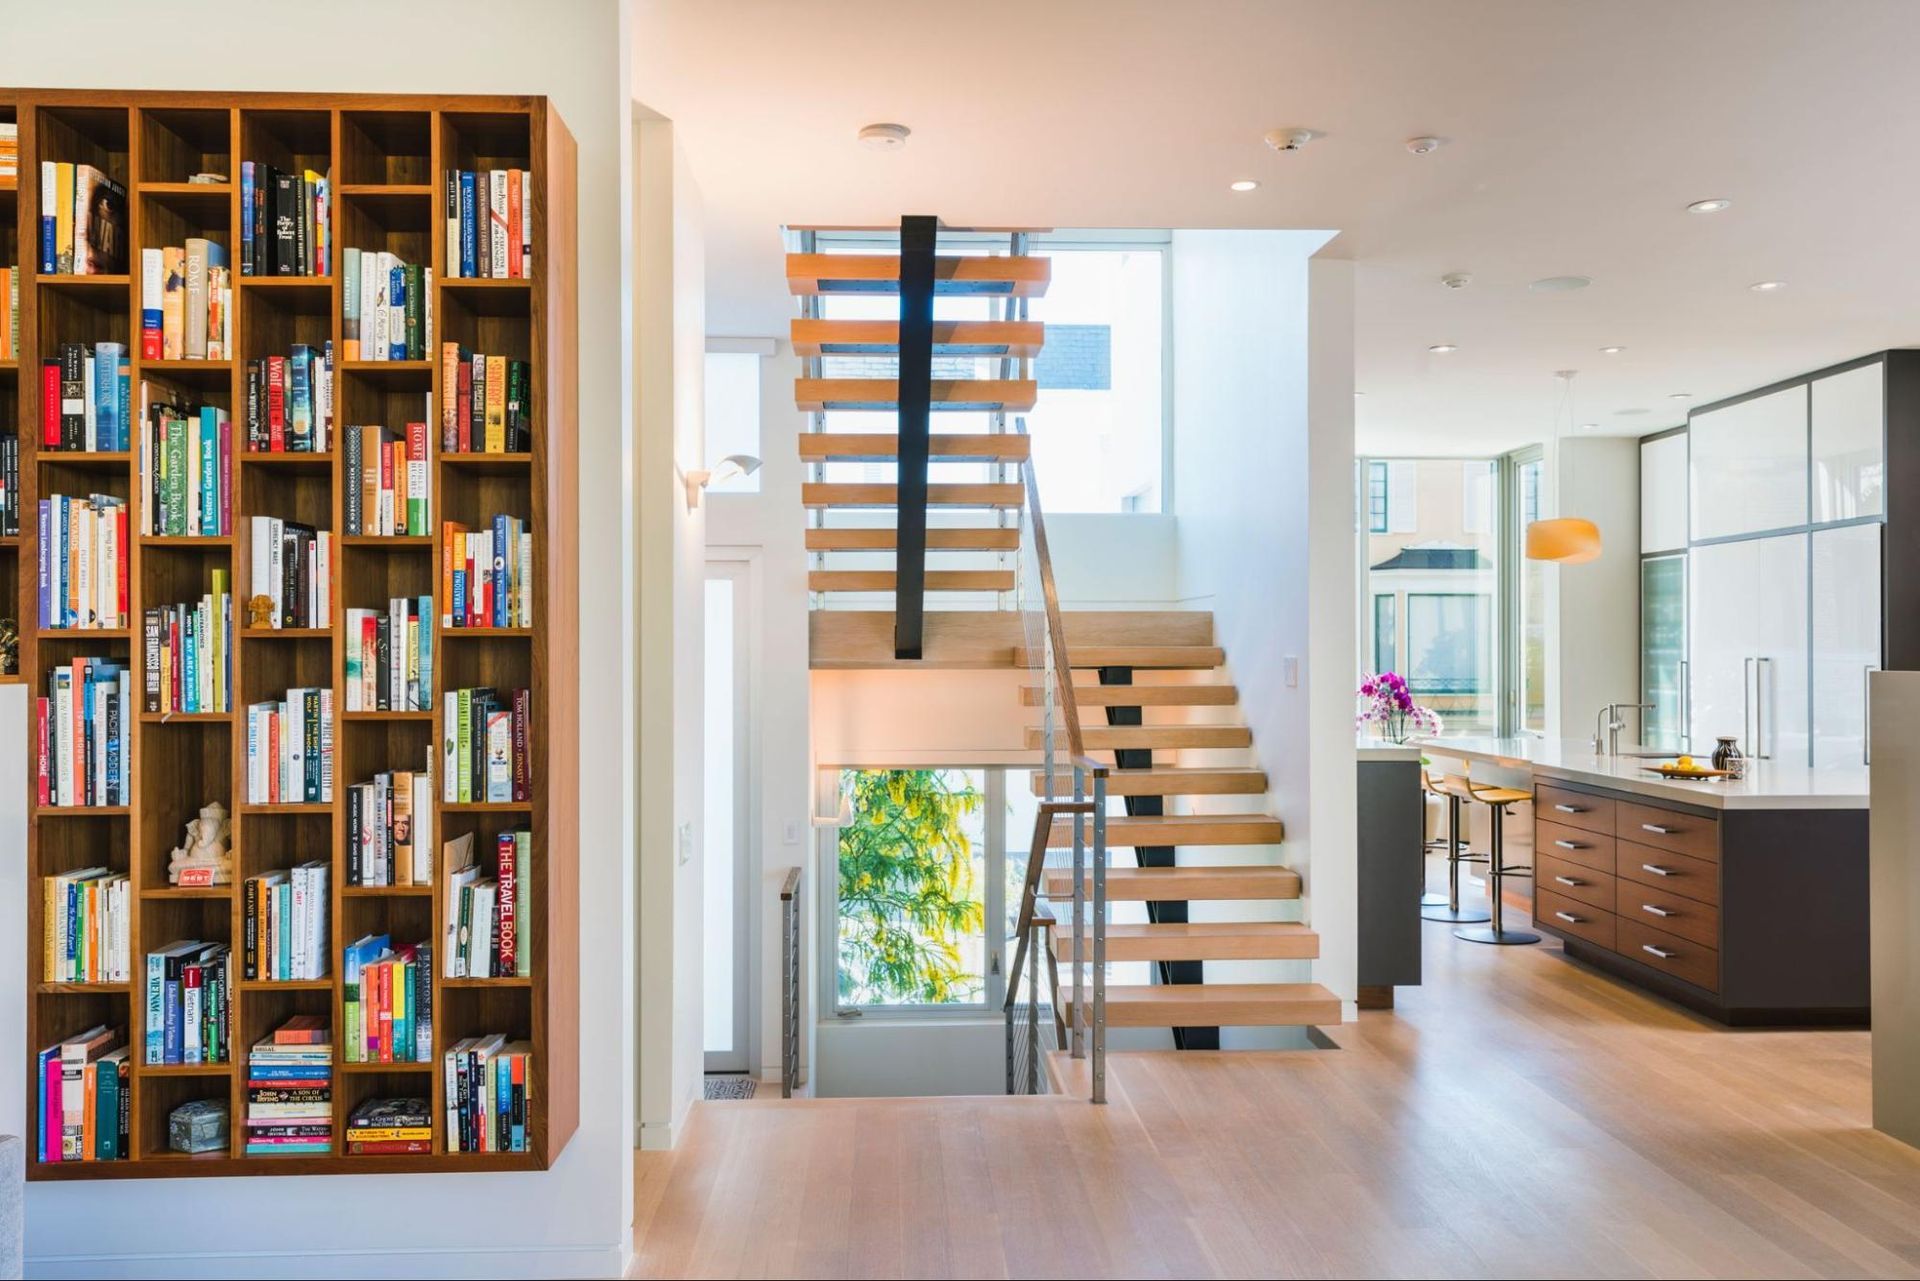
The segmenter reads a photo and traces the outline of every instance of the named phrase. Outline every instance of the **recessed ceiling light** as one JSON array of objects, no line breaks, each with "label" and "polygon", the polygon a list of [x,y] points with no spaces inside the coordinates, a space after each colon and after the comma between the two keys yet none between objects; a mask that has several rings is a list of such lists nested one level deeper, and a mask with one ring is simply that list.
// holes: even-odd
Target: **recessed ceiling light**
[{"label": "recessed ceiling light", "polygon": [[911,132],[908,127],[897,123],[882,122],[867,125],[860,130],[857,136],[860,142],[875,150],[897,150],[905,146]]},{"label": "recessed ceiling light", "polygon": [[1625,346],[1615,345],[1605,346],[1599,349],[1602,354],[1615,355],[1623,353],[1626,349]]},{"label": "recessed ceiling light", "polygon": [[1591,278],[1575,275],[1567,275],[1540,279],[1531,283],[1530,290],[1537,292],[1566,292],[1575,291],[1587,287],[1592,283]]},{"label": "recessed ceiling light", "polygon": [[1234,180],[1229,185],[1231,191],[1238,193],[1250,192],[1257,189],[1259,184],[1256,180],[1246,179]]},{"label": "recessed ceiling light", "polygon": [[1446,139],[1435,136],[1426,135],[1409,138],[1405,144],[1408,151],[1415,155],[1427,155],[1437,150],[1446,143]]},{"label": "recessed ceiling light", "polygon": [[1697,201],[1686,206],[1686,210],[1691,213],[1705,214],[1723,211],[1731,206],[1732,200],[1724,198],[1711,198]]},{"label": "recessed ceiling light", "polygon": [[1269,147],[1279,152],[1296,152],[1324,136],[1323,132],[1307,128],[1286,127],[1269,130],[1264,136],[1264,140]]},{"label": "recessed ceiling light", "polygon": [[1751,290],[1757,292],[1773,292],[1784,288],[1786,282],[1779,280],[1763,280],[1750,285]]},{"label": "recessed ceiling light", "polygon": [[1631,416],[1644,415],[1650,412],[1647,408],[1641,407],[1635,407],[1615,411],[1616,416]]},{"label": "recessed ceiling light", "polygon": [[1363,397],[1367,394],[1363,391],[1356,390],[1352,393],[1355,398],[1359,398]]},{"label": "recessed ceiling light", "polygon": [[1579,430],[1584,431],[1592,431],[1597,429],[1598,423],[1584,423],[1579,425]]},{"label": "recessed ceiling light", "polygon": [[1691,394],[1686,392],[1669,393],[1669,399],[1683,400],[1691,398]]},{"label": "recessed ceiling light", "polygon": [[1428,346],[1428,352],[1435,354],[1445,354],[1452,353],[1458,350],[1457,345],[1449,343],[1439,343]]},{"label": "recessed ceiling light", "polygon": [[1454,272],[1441,276],[1440,283],[1445,287],[1451,290],[1458,290],[1466,287],[1471,283],[1473,278],[1471,274],[1466,272]]}]

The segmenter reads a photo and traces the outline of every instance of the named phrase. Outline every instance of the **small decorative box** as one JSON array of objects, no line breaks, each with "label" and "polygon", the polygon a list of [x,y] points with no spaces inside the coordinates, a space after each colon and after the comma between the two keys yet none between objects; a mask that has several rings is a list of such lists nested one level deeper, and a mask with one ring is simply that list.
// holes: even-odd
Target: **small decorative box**
[{"label": "small decorative box", "polygon": [[209,1099],[190,1102],[175,1108],[169,1115],[169,1145],[172,1150],[185,1153],[200,1153],[226,1150],[229,1140],[229,1110],[226,1101]]}]

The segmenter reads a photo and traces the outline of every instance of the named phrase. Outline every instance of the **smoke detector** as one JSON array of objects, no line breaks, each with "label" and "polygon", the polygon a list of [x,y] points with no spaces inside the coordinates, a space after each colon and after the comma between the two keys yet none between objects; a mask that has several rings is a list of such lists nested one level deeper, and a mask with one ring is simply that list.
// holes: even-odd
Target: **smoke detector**
[{"label": "smoke detector", "polygon": [[875,150],[892,151],[899,150],[905,146],[911,132],[907,126],[896,123],[874,123],[861,128],[857,137],[861,143]]},{"label": "smoke detector", "polygon": [[1277,128],[1267,132],[1263,138],[1269,147],[1280,153],[1301,151],[1306,145],[1324,136],[1320,131],[1303,128]]},{"label": "smoke detector", "polygon": [[1440,283],[1449,290],[1458,290],[1467,287],[1472,281],[1471,273],[1461,272],[1454,272],[1441,276]]},{"label": "smoke detector", "polygon": [[1407,139],[1405,146],[1410,153],[1419,156],[1431,154],[1445,144],[1446,139],[1435,136],[1419,136]]}]

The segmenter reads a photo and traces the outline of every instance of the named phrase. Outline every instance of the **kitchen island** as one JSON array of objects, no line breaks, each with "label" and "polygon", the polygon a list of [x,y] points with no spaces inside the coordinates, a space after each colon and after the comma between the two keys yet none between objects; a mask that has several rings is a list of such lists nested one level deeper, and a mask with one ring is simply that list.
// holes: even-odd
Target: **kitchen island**
[{"label": "kitchen island", "polygon": [[1597,754],[1583,741],[1525,738],[1445,738],[1419,742],[1443,769],[1448,758],[1531,774],[1534,799],[1534,924],[1562,939],[1568,955],[1730,1024],[1865,1024],[1868,1012],[1868,775],[1865,767],[1822,769],[1752,760],[1742,780],[1669,780],[1651,772],[1648,757]]}]

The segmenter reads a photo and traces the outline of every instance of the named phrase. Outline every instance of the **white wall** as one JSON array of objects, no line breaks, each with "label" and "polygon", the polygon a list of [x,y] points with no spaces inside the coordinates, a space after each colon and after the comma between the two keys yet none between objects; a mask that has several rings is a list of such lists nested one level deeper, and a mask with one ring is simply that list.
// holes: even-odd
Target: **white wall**
[{"label": "white wall", "polygon": [[[1584,565],[1549,565],[1548,644],[1549,736],[1585,739],[1593,734],[1597,711],[1610,702],[1636,702],[1639,690],[1639,443],[1636,439],[1563,437],[1548,444],[1547,459],[1552,475],[1552,513],[1591,519],[1601,528],[1602,557]],[[1621,742],[1637,741],[1640,730],[1639,714],[1628,711]]]},{"label": "white wall", "polygon": [[[1322,937],[1323,958],[1311,966],[1313,976],[1349,1001],[1354,997],[1354,774],[1351,727],[1353,654],[1352,308],[1350,266],[1308,261],[1327,238],[1322,232],[1175,232],[1173,262],[1175,401],[1175,444],[1180,592],[1189,605],[1211,609],[1270,788],[1268,801],[1287,827],[1281,858],[1305,876],[1304,913]],[[1308,964],[1274,963],[1272,978],[1304,980]],[[1288,682],[1288,662],[1297,663],[1297,680]]]},{"label": "white wall", "polygon": [[[1004,1095],[1006,1071],[1005,1023],[1003,1018],[928,1018],[905,1021],[874,1018],[824,1020],[818,1029],[815,1089],[817,1097],[888,1097],[958,1095]],[[1043,1027],[1043,1038],[1052,1035]]]},{"label": "white wall", "polygon": [[704,507],[688,510],[681,475],[704,464],[704,254],[698,193],[674,137],[671,123],[637,110],[634,152],[638,289],[634,342],[639,530],[640,619],[637,633],[641,738],[638,762],[638,1084],[641,1146],[671,1148],[701,1087],[703,1065],[701,820],[703,815]]},{"label": "white wall", "polygon": [[[59,6],[10,4],[0,54],[0,83],[77,87],[457,93],[544,93],[552,97],[579,147],[580,531],[581,776],[580,781],[580,1127],[554,1169],[543,1173],[132,1181],[33,1185],[28,1194],[28,1267],[41,1275],[387,1275],[618,1275],[630,1254],[632,1112],[624,1063],[631,1054],[631,959],[628,773],[634,742],[622,633],[627,621],[627,544],[622,537],[623,199],[619,178],[626,137],[626,16],[614,0],[573,0],[565,22],[553,22],[553,7],[524,0],[331,0],[324,22],[307,22],[262,58],[261,24],[290,31],[298,16],[238,0],[185,0],[160,8],[127,0],[98,0],[87,9],[85,42],[74,44],[74,12]],[[0,976],[9,995],[20,991],[24,922],[18,857],[0,862]],[[0,1059],[15,1073],[26,1049],[20,1008],[8,1003]],[[24,1091],[17,1080],[0,1095],[0,1130],[22,1131]],[[0,850],[17,852],[24,843],[17,810],[0,811]],[[219,1254],[208,1251],[208,1208],[220,1220]],[[24,724],[15,698],[0,703],[8,727]]]}]

